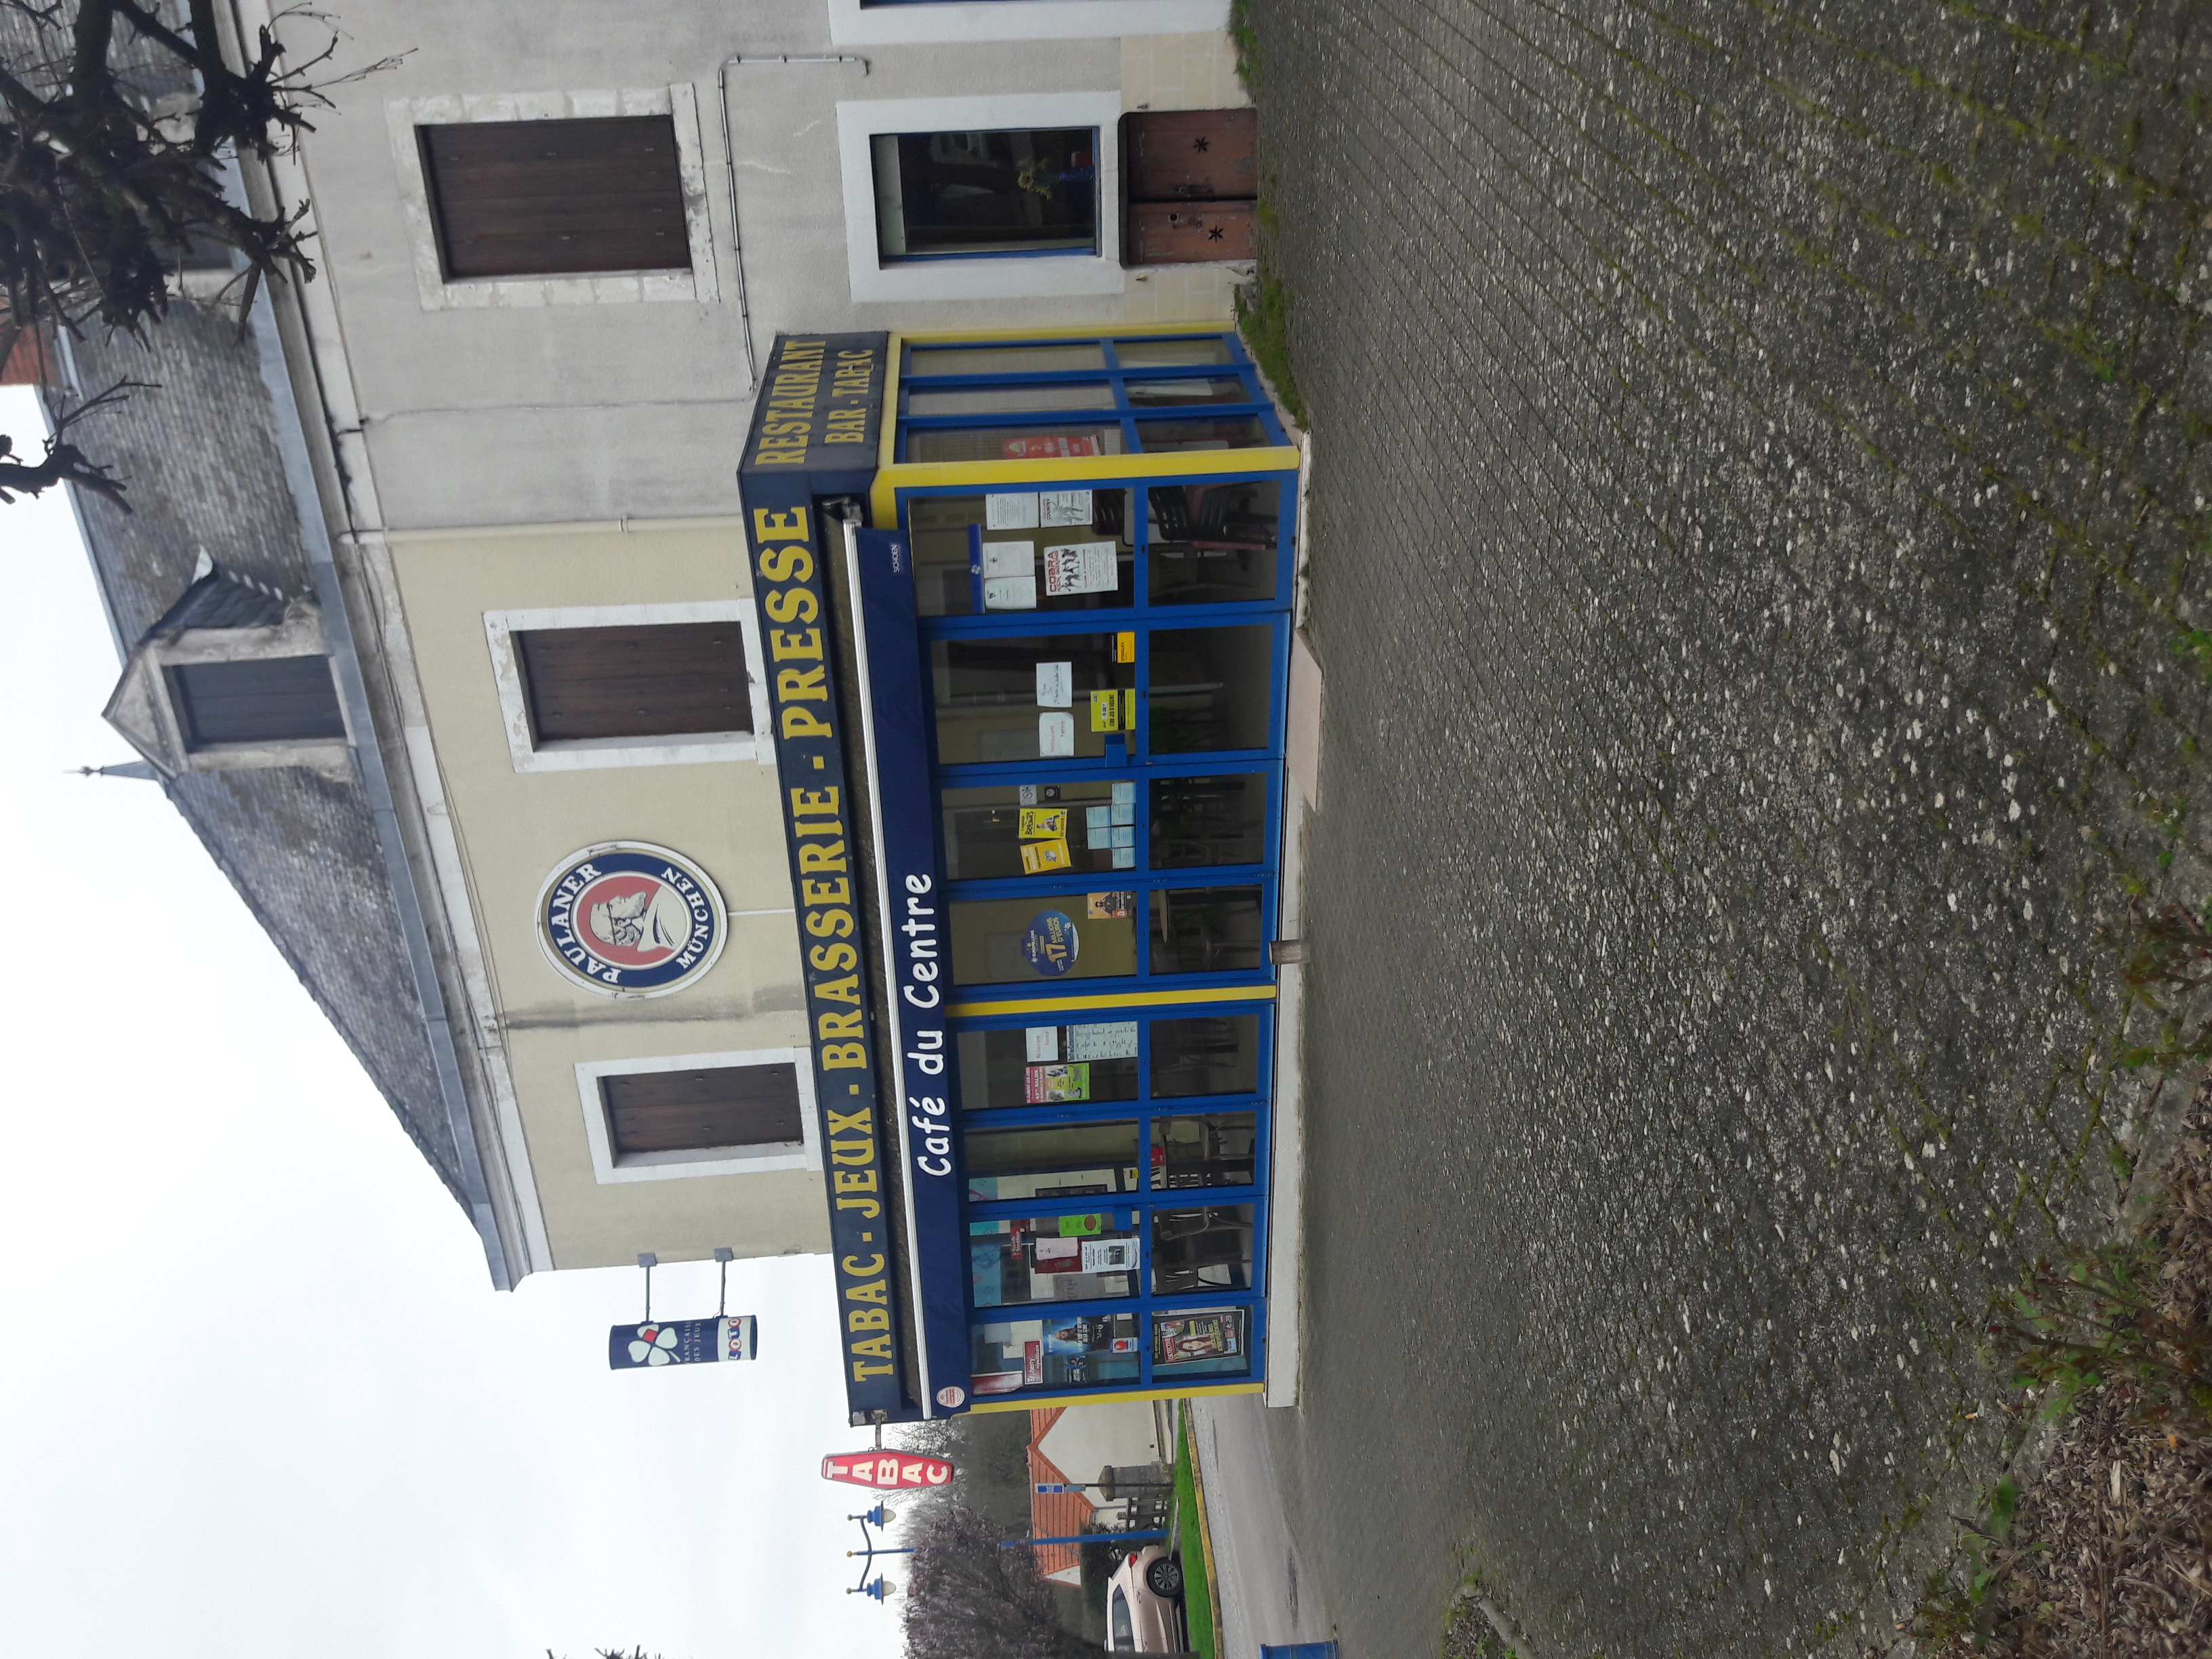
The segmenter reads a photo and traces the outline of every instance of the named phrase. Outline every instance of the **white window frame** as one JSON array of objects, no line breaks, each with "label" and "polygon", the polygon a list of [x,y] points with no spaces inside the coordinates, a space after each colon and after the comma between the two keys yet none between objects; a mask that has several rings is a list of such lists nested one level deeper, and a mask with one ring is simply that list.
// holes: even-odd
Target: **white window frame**
[{"label": "white window frame", "polygon": [[[854,303],[1118,295],[1126,291],[1127,274],[1121,268],[1121,243],[1118,125],[1122,111],[1121,94],[1116,90],[950,98],[841,101],[836,106],[851,296]],[[872,142],[878,134],[1088,127],[1097,131],[1097,168],[1098,250],[1097,253],[921,259],[884,264],[879,257]],[[1015,0],[993,0],[995,7],[1020,9]]]},{"label": "white window frame", "polygon": [[[803,1047],[575,1063],[574,1071],[595,1177],[602,1184],[805,1170],[818,1173],[822,1169],[811,1051]],[[797,1079],[802,1140],[759,1146],[615,1154],[600,1085],[603,1078],[684,1070],[747,1066],[793,1063]]]},{"label": "white window frame", "polygon": [[1146,34],[1219,33],[1228,26],[1230,0],[941,0],[937,3],[866,5],[862,0],[828,0],[832,44],[847,45],[1102,38]]},{"label": "white window frame", "polygon": [[[652,301],[715,302],[720,298],[704,155],[699,127],[695,87],[685,82],[667,86],[582,91],[414,98],[387,100],[385,109],[421,304],[427,310]],[[433,124],[669,115],[676,141],[691,266],[689,271],[658,270],[573,276],[447,279],[441,266],[416,128]]]},{"label": "white window frame", "polygon": [[[739,599],[637,605],[485,611],[483,617],[493,678],[514,768],[519,773],[748,761],[772,766],[775,757],[756,611],[749,600]],[[514,633],[528,630],[656,625],[735,621],[741,629],[754,731],[673,735],[655,738],[617,738],[538,740],[532,731]]]}]

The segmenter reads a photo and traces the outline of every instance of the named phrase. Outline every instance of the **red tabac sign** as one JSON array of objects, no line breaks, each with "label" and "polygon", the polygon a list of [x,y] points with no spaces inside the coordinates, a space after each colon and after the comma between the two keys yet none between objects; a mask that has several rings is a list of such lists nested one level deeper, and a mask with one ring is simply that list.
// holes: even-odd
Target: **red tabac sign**
[{"label": "red tabac sign", "polygon": [[939,1486],[951,1480],[956,1466],[944,1459],[886,1450],[872,1450],[825,1456],[821,1468],[823,1479],[879,1490]]}]

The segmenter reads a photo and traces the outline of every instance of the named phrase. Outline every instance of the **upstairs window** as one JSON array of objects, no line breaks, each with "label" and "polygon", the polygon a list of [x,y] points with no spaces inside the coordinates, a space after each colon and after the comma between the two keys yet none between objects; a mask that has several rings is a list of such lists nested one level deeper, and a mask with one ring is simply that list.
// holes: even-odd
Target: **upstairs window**
[{"label": "upstairs window", "polygon": [[167,671],[174,708],[188,751],[222,745],[345,740],[345,727],[326,657],[304,655],[171,665]]},{"label": "upstairs window", "polygon": [[665,114],[635,117],[441,124],[416,129],[442,271],[447,280],[690,269],[691,259],[673,120]]},{"label": "upstairs window", "polygon": [[1081,128],[874,134],[872,139],[879,257],[885,264],[907,260],[1039,254],[1096,254],[1098,251],[1097,130]]},{"label": "upstairs window", "polygon": [[660,1153],[768,1146],[795,1146],[803,1140],[802,1103],[794,1062],[611,1074],[599,1079],[611,1148],[617,1159]]},{"label": "upstairs window", "polygon": [[741,626],[732,621],[523,630],[514,635],[533,737],[544,742],[750,732],[753,717]]}]

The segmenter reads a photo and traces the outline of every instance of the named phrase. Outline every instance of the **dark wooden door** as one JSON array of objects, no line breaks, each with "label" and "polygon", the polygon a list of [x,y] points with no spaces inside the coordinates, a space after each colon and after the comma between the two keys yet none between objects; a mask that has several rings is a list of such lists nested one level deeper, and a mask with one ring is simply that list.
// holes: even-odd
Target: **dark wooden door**
[{"label": "dark wooden door", "polygon": [[1255,206],[1258,185],[1256,110],[1241,109],[1140,112],[1124,116],[1121,133],[1125,188],[1123,262],[1131,266],[1250,260],[1258,255]]},{"label": "dark wooden door", "polygon": [[1252,202],[1131,203],[1127,216],[1127,260],[1133,266],[1251,259],[1257,255],[1256,227]]},{"label": "dark wooden door", "polygon": [[1131,203],[1200,200],[1249,200],[1256,198],[1258,185],[1256,110],[1249,107],[1220,110],[1139,112],[1125,118],[1129,198]]}]

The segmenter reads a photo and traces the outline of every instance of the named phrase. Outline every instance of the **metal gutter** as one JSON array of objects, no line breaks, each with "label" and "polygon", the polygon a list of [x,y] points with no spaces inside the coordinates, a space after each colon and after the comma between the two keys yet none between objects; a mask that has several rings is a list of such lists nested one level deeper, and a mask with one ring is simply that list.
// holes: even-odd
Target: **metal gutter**
[{"label": "metal gutter", "polygon": [[872,71],[868,58],[851,54],[777,54],[735,55],[723,61],[717,72],[720,131],[725,153],[726,185],[732,250],[749,382],[748,393],[759,386],[759,374],[750,318],[738,212],[727,73],[732,66],[787,65],[793,64],[859,64],[865,76]]},{"label": "metal gutter", "polygon": [[[904,1050],[898,999],[892,988],[892,966],[896,957],[896,941],[892,931],[893,911],[888,881],[870,664],[857,545],[857,525],[848,520],[842,521],[858,683],[862,754],[866,780],[885,992],[884,1000],[893,1066],[899,1066]],[[902,1161],[901,1179],[909,1195],[903,1207],[910,1295],[916,1337],[915,1350],[920,1386],[915,1392],[925,1417],[932,1415],[935,1395],[930,1372],[927,1334],[925,1328],[918,1227],[910,1185],[914,1166],[910,1125],[904,1088],[894,1090]]]},{"label": "metal gutter", "polygon": [[[272,403],[276,442],[314,582],[334,677],[354,739],[353,753],[373,813],[379,843],[400,917],[401,928],[450,1133],[453,1137],[463,1190],[495,1289],[512,1290],[514,1281],[498,1228],[471,1121],[455,1039],[437,975],[419,893],[401,831],[341,581],[334,558],[301,412],[289,375],[269,285],[264,285],[248,319],[254,337],[262,380]],[[309,337],[307,369],[320,395],[324,380]]]}]

